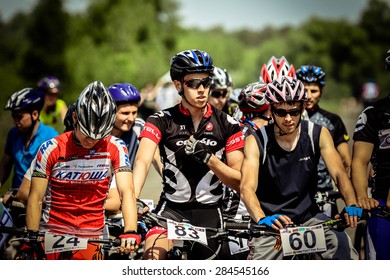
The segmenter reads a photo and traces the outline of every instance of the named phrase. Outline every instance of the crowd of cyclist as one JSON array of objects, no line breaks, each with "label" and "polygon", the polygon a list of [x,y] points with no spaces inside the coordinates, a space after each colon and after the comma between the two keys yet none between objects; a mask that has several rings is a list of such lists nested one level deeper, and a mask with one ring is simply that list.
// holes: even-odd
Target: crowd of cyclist
[{"label": "crowd of cyclist", "polygon": [[[326,83],[326,74],[319,65],[303,65],[297,69],[284,58],[273,57],[261,67],[259,79],[241,88],[235,88],[232,77],[226,69],[215,66],[210,54],[201,50],[185,50],[174,55],[170,62],[170,69],[160,86],[145,94],[129,83],[116,83],[107,87],[99,81],[91,82],[69,107],[58,97],[61,90],[59,80],[51,76],[43,78],[35,88],[24,88],[9,96],[5,109],[11,111],[15,126],[9,131],[0,167],[0,186],[4,184],[13,170],[12,186],[2,198],[1,226],[18,226],[26,229],[30,242],[16,248],[9,243],[10,236],[0,233],[0,244],[3,257],[11,259],[25,247],[29,252],[43,248],[43,243],[37,241],[39,232],[48,232],[47,241],[57,235],[85,238],[102,238],[108,235],[106,223],[107,215],[120,214],[119,254],[128,255],[143,246],[142,259],[167,259],[175,241],[167,239],[167,229],[159,226],[148,229],[146,234],[140,235],[138,224],[140,196],[152,163],[161,178],[163,188],[155,209],[143,208],[178,222],[185,221],[195,226],[221,228],[226,217],[238,220],[249,219],[255,224],[264,225],[277,231],[292,225],[310,226],[332,219],[338,212],[333,202],[319,203],[318,198],[329,192],[338,192],[345,203],[340,215],[350,227],[356,227],[364,209],[370,210],[379,206],[390,208],[389,173],[389,97],[367,106],[357,121],[353,138],[353,152],[349,150],[349,136],[341,117],[318,106]],[[238,251],[233,251],[234,244],[209,239],[207,247],[195,242],[189,253],[189,259],[211,259],[217,254],[219,259],[283,259],[283,251],[276,247],[278,236],[261,236],[245,240],[245,246]],[[368,259],[390,259],[389,219],[373,218],[368,221],[366,244]],[[358,259],[359,255],[347,233],[325,228],[326,251],[319,254],[321,259]],[[67,259],[103,259],[102,246],[97,242],[89,242],[86,247],[69,250]],[[169,93],[171,101],[155,107],[150,100]],[[45,259],[61,259],[65,253],[48,252]],[[17,208],[19,202],[24,208],[21,216]],[[389,52],[385,61],[390,70]]]}]

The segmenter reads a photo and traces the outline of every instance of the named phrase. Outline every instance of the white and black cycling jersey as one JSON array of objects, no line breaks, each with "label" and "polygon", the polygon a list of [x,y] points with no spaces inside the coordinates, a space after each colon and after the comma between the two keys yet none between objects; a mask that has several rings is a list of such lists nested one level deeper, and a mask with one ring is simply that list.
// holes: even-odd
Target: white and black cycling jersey
[{"label": "white and black cycling jersey", "polygon": [[212,153],[224,162],[226,162],[226,154],[233,151],[243,149],[244,141],[238,122],[228,115],[208,104],[207,111],[199,125],[197,131],[195,131],[190,113],[179,104],[178,105],[156,113],[152,115],[148,118],[140,137],[146,137],[158,144],[163,164],[163,190],[161,198],[175,204],[198,207],[213,207],[220,204],[223,190],[222,182],[206,164],[202,164],[196,161],[185,153],[185,145],[190,136],[192,135],[208,147]]}]

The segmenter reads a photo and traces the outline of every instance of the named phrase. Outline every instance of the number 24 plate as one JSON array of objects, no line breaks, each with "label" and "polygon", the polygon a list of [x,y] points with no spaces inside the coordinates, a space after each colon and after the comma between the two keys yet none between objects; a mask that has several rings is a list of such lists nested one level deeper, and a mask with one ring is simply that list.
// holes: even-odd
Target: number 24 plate
[{"label": "number 24 plate", "polygon": [[62,235],[54,234],[47,232],[45,234],[44,244],[45,248],[45,253],[48,254],[67,251],[78,250],[86,249],[87,248],[88,240],[87,238],[81,238],[71,235]]}]

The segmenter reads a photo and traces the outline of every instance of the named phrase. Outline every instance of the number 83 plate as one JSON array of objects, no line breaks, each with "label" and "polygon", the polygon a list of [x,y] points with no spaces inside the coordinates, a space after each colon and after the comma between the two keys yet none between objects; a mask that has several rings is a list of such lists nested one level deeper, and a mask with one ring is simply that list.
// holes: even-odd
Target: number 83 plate
[{"label": "number 83 plate", "polygon": [[168,239],[177,240],[188,240],[193,241],[200,242],[207,245],[206,229],[202,227],[196,227],[188,223],[180,222],[178,222],[168,219],[167,220]]}]

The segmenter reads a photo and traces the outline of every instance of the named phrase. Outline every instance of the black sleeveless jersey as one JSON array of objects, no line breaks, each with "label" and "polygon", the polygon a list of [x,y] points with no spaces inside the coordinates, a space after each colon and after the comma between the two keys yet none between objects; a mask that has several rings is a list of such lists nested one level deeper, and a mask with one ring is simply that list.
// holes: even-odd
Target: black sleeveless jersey
[{"label": "black sleeveless jersey", "polygon": [[301,124],[301,133],[296,147],[291,151],[284,151],[278,144],[274,135],[274,126],[273,124],[259,128],[254,134],[260,150],[260,168],[258,180],[258,187],[256,193],[262,208],[266,215],[280,214],[284,214],[288,216],[297,224],[301,224],[320,212],[314,198],[317,190],[317,167],[320,155],[319,140],[322,126],[313,123],[302,119]]},{"label": "black sleeveless jersey", "polygon": [[178,207],[182,206],[187,207],[213,207],[220,204],[223,191],[222,183],[206,164],[199,163],[185,153],[185,144],[191,135],[209,147],[213,154],[226,163],[226,153],[242,149],[244,145],[244,140],[238,122],[225,113],[207,104],[207,112],[201,121],[197,131],[195,131],[190,113],[179,104],[178,105],[156,113],[149,117],[139,138],[146,137],[158,144],[164,167],[163,170],[163,190],[161,198],[173,203]]},{"label": "black sleeveless jersey", "polygon": [[368,142],[374,144],[373,155],[371,162],[372,162],[375,174],[373,178],[373,185],[372,196],[377,199],[382,199],[386,201],[390,185],[390,96],[380,100],[373,105],[366,108],[360,115],[357,121],[353,137],[353,141],[359,141]]}]

